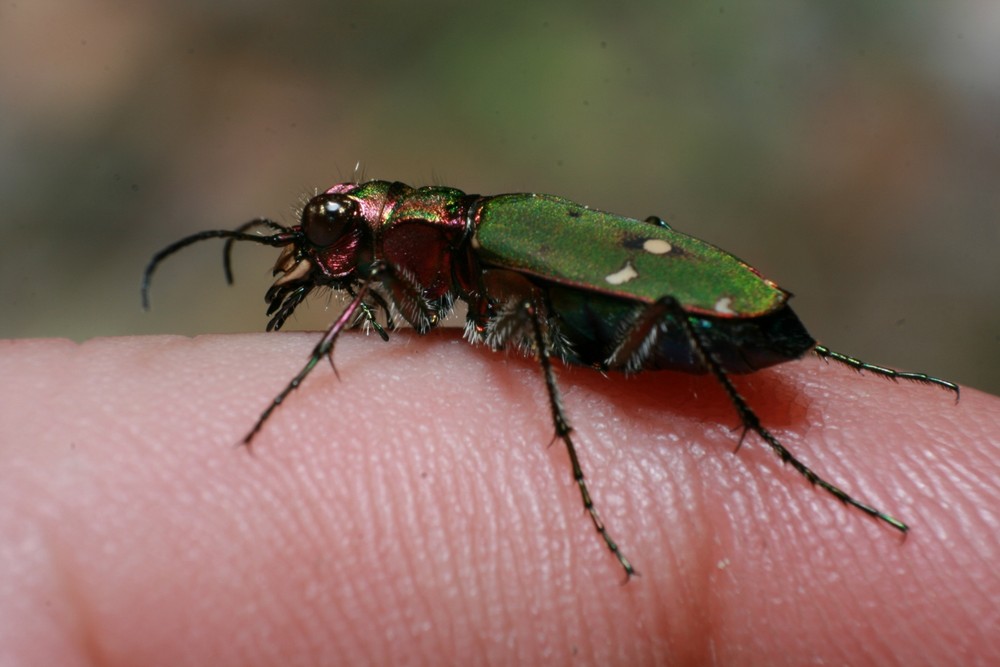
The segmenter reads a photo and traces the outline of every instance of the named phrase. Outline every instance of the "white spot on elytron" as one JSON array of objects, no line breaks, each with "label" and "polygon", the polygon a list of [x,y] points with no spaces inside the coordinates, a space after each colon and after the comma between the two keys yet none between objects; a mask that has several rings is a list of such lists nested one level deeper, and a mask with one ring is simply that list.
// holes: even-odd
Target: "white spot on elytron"
[{"label": "white spot on elytron", "polygon": [[658,239],[647,239],[643,244],[643,250],[654,255],[659,255],[668,253],[673,249],[670,243],[664,240]]},{"label": "white spot on elytron", "polygon": [[731,297],[722,297],[714,304],[714,310],[720,314],[729,315],[735,315],[736,313],[731,309],[732,299]]},{"label": "white spot on elytron", "polygon": [[624,267],[615,273],[610,274],[605,277],[606,282],[612,285],[621,285],[635,278],[639,275],[629,261],[626,261]]}]

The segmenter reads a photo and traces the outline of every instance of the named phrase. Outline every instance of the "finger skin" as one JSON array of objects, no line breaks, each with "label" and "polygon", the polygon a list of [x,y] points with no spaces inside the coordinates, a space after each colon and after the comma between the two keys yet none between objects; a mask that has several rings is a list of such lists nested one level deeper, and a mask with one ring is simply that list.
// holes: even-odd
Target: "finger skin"
[{"label": "finger skin", "polygon": [[826,478],[912,526],[907,538],[814,489],[750,434],[739,451],[734,411],[712,378],[667,372],[605,377],[588,369],[557,367],[564,402],[597,508],[641,576],[622,586],[622,571],[594,532],[581,506],[563,446],[555,444],[542,381],[535,361],[471,346],[446,330],[423,337],[398,331],[389,343],[350,332],[335,350],[340,382],[324,362],[269,420],[249,451],[236,445],[271,398],[305,362],[317,334],[121,338],[87,341],[21,340],[0,342],[0,664],[118,665],[507,664],[984,664],[1000,662],[1000,641],[993,625],[998,601],[998,472],[1000,400],[966,388],[958,404],[942,389],[867,377],[812,357],[734,380],[765,425],[792,451]]}]

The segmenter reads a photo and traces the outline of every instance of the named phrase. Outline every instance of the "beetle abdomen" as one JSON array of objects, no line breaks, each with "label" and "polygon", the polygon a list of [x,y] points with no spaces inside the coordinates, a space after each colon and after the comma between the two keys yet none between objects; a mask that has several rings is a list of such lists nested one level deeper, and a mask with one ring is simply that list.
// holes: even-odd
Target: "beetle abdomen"
[{"label": "beetle abdomen", "polygon": [[[645,305],[631,301],[550,284],[545,291],[560,334],[567,344],[563,355],[567,362],[580,365],[604,367],[617,370],[646,370],[669,369],[702,374],[706,369],[691,345],[684,327],[667,317],[660,322],[647,349],[637,351],[641,356],[638,363],[609,363],[627,331],[635,322]],[[747,373],[798,358],[814,347],[815,343],[791,308],[786,305],[762,316],[744,318],[710,317],[689,315],[690,321],[702,334],[720,366],[728,373]]]}]

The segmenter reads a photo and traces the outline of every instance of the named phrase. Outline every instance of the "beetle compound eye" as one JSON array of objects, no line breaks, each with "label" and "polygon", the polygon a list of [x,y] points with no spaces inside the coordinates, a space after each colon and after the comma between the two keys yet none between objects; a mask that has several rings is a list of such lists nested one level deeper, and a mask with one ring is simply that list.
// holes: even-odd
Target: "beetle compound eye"
[{"label": "beetle compound eye", "polygon": [[325,247],[337,242],[343,235],[350,220],[356,216],[357,206],[354,201],[340,195],[323,194],[317,196],[310,200],[303,211],[302,218],[302,227],[308,240],[316,246]]}]

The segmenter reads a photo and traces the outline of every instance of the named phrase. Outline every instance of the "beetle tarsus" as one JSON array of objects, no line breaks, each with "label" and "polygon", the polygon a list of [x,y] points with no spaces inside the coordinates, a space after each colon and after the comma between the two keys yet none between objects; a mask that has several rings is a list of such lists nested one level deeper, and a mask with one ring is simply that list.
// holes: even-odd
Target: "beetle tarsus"
[{"label": "beetle tarsus", "polygon": [[859,372],[868,371],[875,375],[895,381],[901,379],[931,385],[935,385],[953,392],[957,403],[960,396],[960,389],[957,384],[923,373],[899,371],[894,369],[869,363],[832,350],[822,345],[815,345],[814,352],[820,357],[827,360],[832,360],[847,366]]}]

